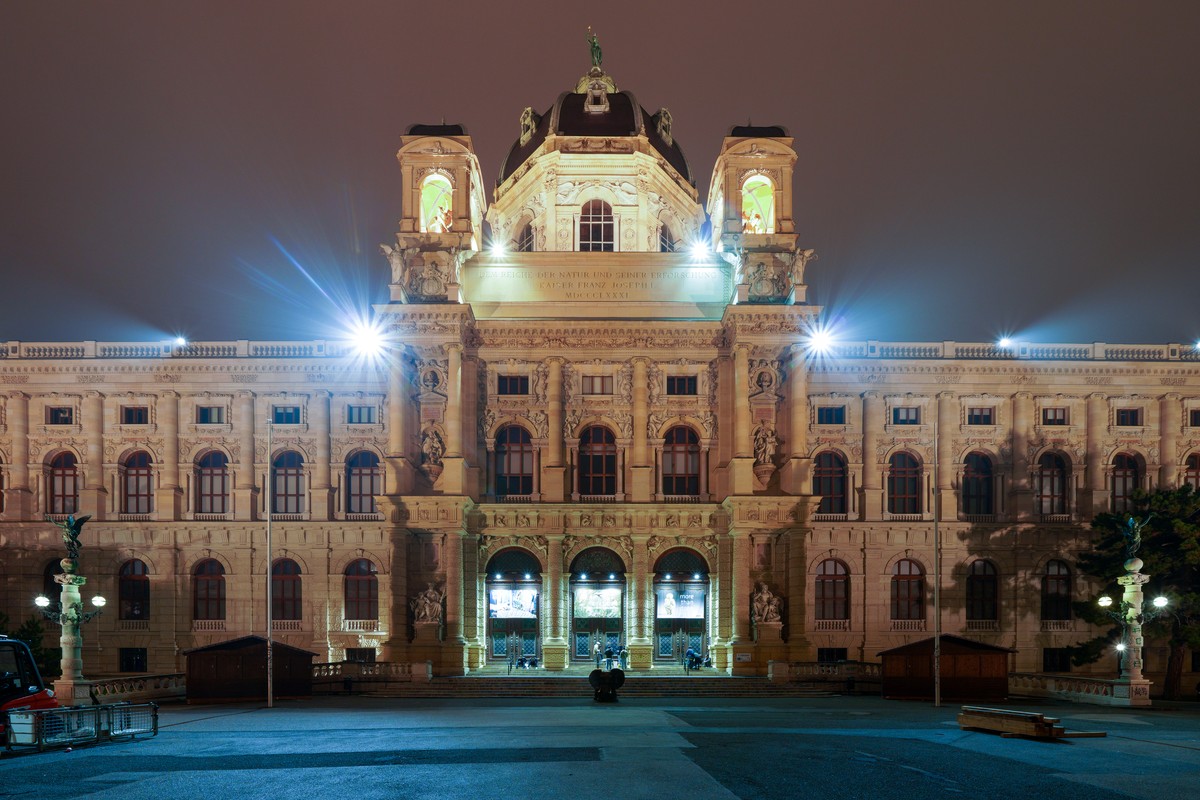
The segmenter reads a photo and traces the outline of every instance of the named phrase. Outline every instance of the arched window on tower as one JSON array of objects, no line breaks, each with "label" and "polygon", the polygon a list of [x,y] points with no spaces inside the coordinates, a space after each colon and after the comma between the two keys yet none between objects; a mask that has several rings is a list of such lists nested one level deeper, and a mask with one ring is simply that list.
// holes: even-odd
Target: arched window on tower
[{"label": "arched window on tower", "polygon": [[964,515],[994,515],[994,472],[991,458],[984,453],[972,452],[965,457],[961,491],[962,507]]},{"label": "arched window on tower", "polygon": [[922,499],[921,486],[922,470],[920,462],[910,454],[901,452],[893,455],[889,461],[889,468],[887,481],[888,501],[888,512],[894,514],[922,514]]},{"label": "arched window on tower", "polygon": [[815,514],[847,514],[846,488],[847,484],[847,466],[845,460],[836,452],[827,451],[817,454],[814,465],[812,494],[822,497]]},{"label": "arched window on tower", "polygon": [[48,477],[47,513],[54,515],[64,515],[77,513],[78,507],[78,471],[76,457],[71,453],[61,453],[52,459],[49,464]]},{"label": "arched window on tower", "polygon": [[496,495],[498,499],[506,497],[525,497],[533,494],[534,458],[534,450],[529,433],[520,425],[508,425],[497,431],[495,447],[496,467]]},{"label": "arched window on tower", "polygon": [[815,619],[819,621],[824,620],[849,620],[850,579],[846,565],[837,559],[825,559],[818,565],[815,586]]},{"label": "arched window on tower", "polygon": [[121,487],[121,513],[142,515],[149,514],[151,510],[151,459],[148,453],[140,450],[129,455],[121,465],[120,473]]},{"label": "arched window on tower", "polygon": [[346,511],[350,514],[375,514],[377,510],[375,496],[382,494],[382,474],[378,457],[373,453],[364,450],[356,452],[346,460]]},{"label": "arched window on tower", "polygon": [[302,583],[300,567],[293,559],[282,558],[275,561],[272,567],[271,591],[272,613],[273,620],[297,621],[302,619]]},{"label": "arched window on tower", "polygon": [[420,232],[441,233],[450,231],[453,225],[453,188],[448,178],[442,174],[434,173],[426,177],[421,183],[420,198]]},{"label": "arched window on tower", "polygon": [[301,514],[304,510],[304,488],[303,457],[295,451],[285,451],[275,458],[272,467],[272,513],[281,514]]},{"label": "arched window on tower", "polygon": [[1196,490],[1200,492],[1200,454],[1191,454],[1186,458],[1183,479],[1183,483],[1190,485]]},{"label": "arched window on tower", "polygon": [[1059,621],[1070,620],[1072,616],[1071,605],[1071,573],[1067,564],[1060,560],[1052,560],[1047,563],[1042,579],[1041,620]]},{"label": "arched window on tower", "polygon": [[377,620],[379,612],[377,568],[374,563],[368,559],[357,559],[347,566],[344,573],[344,620]]},{"label": "arched window on tower", "polygon": [[228,512],[228,460],[224,453],[217,451],[210,451],[199,458],[196,463],[195,473],[196,485],[196,513],[220,515]]},{"label": "arched window on tower", "polygon": [[915,561],[908,559],[902,559],[893,567],[891,583],[891,620],[925,620],[925,579],[922,567]]},{"label": "arched window on tower", "polygon": [[989,561],[981,559],[973,562],[969,569],[966,582],[966,612],[968,621],[993,622],[998,619],[998,581],[996,567]]},{"label": "arched window on tower", "polygon": [[1067,514],[1066,490],[1067,484],[1067,465],[1062,456],[1054,453],[1045,453],[1039,458],[1035,479],[1035,497],[1038,513],[1044,516]]},{"label": "arched window on tower", "polygon": [[226,620],[225,586],[224,568],[216,559],[205,559],[197,564],[193,571],[193,620],[200,621]]},{"label": "arched window on tower", "polygon": [[615,248],[615,223],[612,210],[608,203],[598,199],[586,201],[582,208],[579,225],[579,250],[585,252],[612,252]]},{"label": "arched window on tower", "polygon": [[592,426],[584,430],[580,438],[578,471],[579,493],[583,495],[611,496],[616,494],[617,478],[617,450],[613,433],[603,426]]},{"label": "arched window on tower", "polygon": [[660,252],[666,253],[675,252],[677,248],[677,243],[673,234],[670,228],[665,224],[661,226],[659,240]]},{"label": "arched window on tower", "polygon": [[122,564],[119,571],[118,585],[119,607],[119,620],[135,620],[139,621],[150,620],[150,599],[148,570],[146,564],[138,559],[131,559]]},{"label": "arched window on tower", "polygon": [[1141,468],[1137,457],[1128,453],[1122,453],[1115,456],[1112,469],[1111,488],[1111,506],[1114,513],[1126,512],[1132,510],[1132,495],[1135,489],[1139,488],[1141,481]]},{"label": "arched window on tower", "polygon": [[664,440],[662,455],[662,494],[674,496],[697,496],[700,492],[700,454],[699,439],[696,433],[686,426],[677,426],[667,430]]},{"label": "arched window on tower", "polygon": [[535,251],[535,240],[533,227],[531,222],[527,222],[521,229],[518,235],[516,243],[516,248],[518,252],[531,252]]},{"label": "arched window on tower", "polygon": [[750,234],[767,234],[774,233],[775,223],[775,192],[773,182],[764,175],[752,175],[745,180],[742,187],[742,232]]}]

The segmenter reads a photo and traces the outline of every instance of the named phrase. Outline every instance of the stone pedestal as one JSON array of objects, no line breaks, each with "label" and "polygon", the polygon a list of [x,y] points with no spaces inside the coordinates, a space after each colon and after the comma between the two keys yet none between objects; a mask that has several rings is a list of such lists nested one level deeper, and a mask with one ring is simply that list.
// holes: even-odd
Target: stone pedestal
[{"label": "stone pedestal", "polygon": [[1135,707],[1151,705],[1150,692],[1151,681],[1142,679],[1120,679],[1113,686],[1112,705]]},{"label": "stone pedestal", "polygon": [[786,661],[789,655],[788,646],[782,639],[782,622],[762,622],[754,624],[756,645],[754,653],[754,659],[755,671],[747,674],[766,675],[769,661]]},{"label": "stone pedestal", "polygon": [[653,664],[653,646],[650,644],[630,644],[627,648],[629,652],[629,664],[631,669],[638,670],[647,670],[652,668]]},{"label": "stone pedestal", "polygon": [[93,705],[92,688],[94,682],[82,679],[76,680],[59,679],[54,682],[53,689],[56,698],[62,706],[84,706]]},{"label": "stone pedestal", "polygon": [[555,671],[562,671],[567,669],[569,652],[568,646],[564,643],[544,643],[542,647],[542,665],[546,670]]}]

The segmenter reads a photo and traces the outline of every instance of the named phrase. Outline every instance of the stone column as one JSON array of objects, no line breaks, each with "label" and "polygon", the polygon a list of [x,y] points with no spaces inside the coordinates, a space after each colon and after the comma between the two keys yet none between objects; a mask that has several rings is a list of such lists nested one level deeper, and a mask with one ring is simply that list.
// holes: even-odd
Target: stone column
[{"label": "stone column", "polygon": [[462,366],[463,346],[459,343],[455,342],[446,345],[447,362],[446,403],[443,424],[446,435],[442,474],[438,481],[442,492],[446,494],[463,494],[466,490],[466,465],[463,449],[463,383]]},{"label": "stone column", "polygon": [[8,397],[6,405],[6,418],[12,446],[10,454],[11,461],[8,482],[4,489],[5,500],[4,509],[4,517],[9,520],[26,520],[34,518],[34,497],[30,483],[29,456],[29,442],[28,395],[20,392],[13,392]]},{"label": "stone column", "polygon": [[60,645],[61,651],[60,666],[61,676],[53,685],[58,700],[66,705],[86,704],[91,703],[90,690],[91,683],[85,680],[82,670],[82,626],[84,611],[81,596],[81,588],[86,582],[86,577],[76,574],[62,573],[55,576],[55,581],[61,585],[60,598],[61,624]]},{"label": "stone column", "polygon": [[461,675],[466,673],[466,644],[463,633],[463,617],[462,612],[464,600],[463,575],[463,532],[455,530],[444,533],[444,556],[446,581],[445,590],[445,629],[442,647],[442,675]]},{"label": "stone column", "polygon": [[180,519],[182,508],[182,485],[179,461],[179,393],[172,391],[166,391],[159,397],[157,405],[157,422],[163,436],[163,457],[161,467],[158,473],[158,485],[155,494],[155,516],[160,521],[170,521]]},{"label": "stone column", "polygon": [[1086,426],[1087,438],[1086,491],[1079,496],[1078,504],[1074,511],[1081,519],[1090,519],[1097,514],[1109,510],[1109,493],[1106,483],[1106,465],[1103,443],[1108,426],[1108,407],[1107,398],[1102,393],[1093,393],[1087,397],[1087,415]]},{"label": "stone column", "polygon": [[958,430],[959,414],[959,404],[957,396],[951,391],[937,393],[937,430],[939,443],[936,468],[935,491],[939,497],[940,509],[930,509],[934,512],[940,512],[940,520],[957,520],[957,497],[954,489],[955,459],[954,433]]},{"label": "stone column", "polygon": [[408,383],[406,371],[408,363],[403,350],[399,350],[395,359],[390,365],[388,376],[387,412],[388,418],[388,450],[386,458],[388,478],[385,490],[388,494],[403,495],[412,493],[413,467],[408,457],[409,443],[409,433],[406,426],[408,415],[408,405],[412,402],[406,390]]},{"label": "stone column", "polygon": [[736,495],[748,495],[753,493],[755,484],[753,472],[754,457],[751,428],[752,423],[749,402],[749,345],[736,345],[733,351],[734,389],[732,401],[734,406],[734,451],[730,466],[730,493]]},{"label": "stone column", "polygon": [[566,498],[566,470],[564,457],[563,404],[563,358],[552,357],[547,360],[548,369],[546,393],[547,431],[547,455],[542,470],[541,488],[544,502],[563,502]]},{"label": "stone column", "polygon": [[787,492],[798,495],[811,493],[811,461],[808,457],[809,404],[807,395],[806,350],[803,345],[792,345],[787,373],[788,428],[785,441],[789,456],[781,468],[780,485]]},{"label": "stone column", "polygon": [[1124,589],[1121,603],[1122,631],[1126,649],[1121,660],[1121,673],[1113,693],[1114,705],[1147,706],[1151,704],[1149,693],[1150,682],[1145,679],[1142,672],[1144,639],[1142,629],[1144,595],[1143,587],[1149,580],[1149,576],[1140,573],[1143,563],[1141,559],[1134,557],[1124,563],[1127,573],[1116,580]]},{"label": "stone column", "polygon": [[[462,569],[463,603],[462,607],[463,619],[463,634],[467,648],[467,665],[469,669],[477,669],[483,666],[486,661],[485,639],[486,635],[486,597],[481,604],[480,599],[481,582],[479,578],[479,537],[474,534],[465,534],[462,538]],[[482,606],[484,617],[480,616]]]},{"label": "stone column", "polygon": [[330,395],[328,391],[317,391],[310,397],[309,426],[315,441],[315,462],[313,466],[312,504],[311,519],[317,521],[324,521],[332,518],[331,456]]},{"label": "stone column", "polygon": [[632,572],[627,574],[627,579],[632,598],[631,608],[633,624],[628,641],[631,669],[648,669],[652,666],[653,652],[652,626],[646,621],[654,605],[650,595],[652,588],[652,578],[649,561],[650,556],[647,544],[648,536],[644,535],[633,536]]},{"label": "stone column", "polygon": [[104,396],[98,392],[90,391],[84,394],[81,422],[86,435],[86,467],[84,487],[80,492],[79,513],[90,514],[98,521],[105,519],[108,512],[108,492],[105,486],[104,461]]},{"label": "stone column", "polygon": [[647,429],[648,419],[648,387],[647,382],[648,358],[634,358],[633,363],[632,392],[632,449],[631,484],[627,498],[632,502],[648,502],[652,499],[653,489],[653,463],[649,454]]},{"label": "stone column", "polygon": [[546,570],[544,574],[544,604],[542,612],[547,623],[542,627],[546,632],[546,638],[543,643],[543,659],[548,670],[562,670],[566,668],[569,660],[568,644],[564,635],[564,628],[562,615],[564,588],[563,561],[563,534],[549,534],[547,538]]},{"label": "stone column", "polygon": [[754,650],[750,625],[750,596],[754,587],[750,578],[750,536],[748,532],[730,531],[729,535],[732,555],[732,569],[730,590],[725,599],[729,603],[731,616],[730,669],[731,674],[752,674],[756,671],[753,662],[738,662],[737,657],[738,653],[750,653]]},{"label": "stone column", "polygon": [[233,411],[233,429],[240,446],[234,491],[234,515],[237,520],[247,521],[258,518],[257,498],[258,492],[255,470],[256,461],[255,416],[254,395],[248,391],[236,393]]},{"label": "stone column", "polygon": [[1172,488],[1178,486],[1179,479],[1178,450],[1178,441],[1182,426],[1182,410],[1179,393],[1169,393],[1160,398],[1160,477],[1159,482],[1161,488]]},{"label": "stone column", "polygon": [[885,414],[884,401],[877,391],[863,393],[863,406],[862,483],[860,509],[861,519],[876,521],[883,519],[884,502],[882,483],[882,469],[877,452],[879,441],[884,431],[884,418]]},{"label": "stone column", "polygon": [[1033,495],[1030,483],[1032,466],[1030,461],[1029,446],[1032,431],[1034,408],[1031,394],[1027,392],[1017,392],[1012,399],[1013,416],[1012,431],[1012,467],[1011,480],[1012,488],[1009,512],[1009,517],[1018,521],[1027,521],[1034,518]]}]

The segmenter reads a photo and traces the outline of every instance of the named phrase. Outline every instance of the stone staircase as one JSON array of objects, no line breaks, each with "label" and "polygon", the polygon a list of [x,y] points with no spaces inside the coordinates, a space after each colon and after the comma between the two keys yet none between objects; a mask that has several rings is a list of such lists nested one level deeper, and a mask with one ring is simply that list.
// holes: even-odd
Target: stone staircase
[{"label": "stone staircase", "polygon": [[[364,687],[365,693],[375,697],[438,698],[542,697],[551,698],[590,698],[593,692],[585,674],[498,674],[482,671],[467,676],[434,678],[428,683],[393,684],[374,690]],[[755,698],[790,697],[826,697],[834,694],[819,686],[799,683],[776,684],[763,677],[732,677],[727,675],[696,673],[684,675],[681,669],[678,675],[627,674],[626,681],[617,694],[622,697],[704,697]]]}]

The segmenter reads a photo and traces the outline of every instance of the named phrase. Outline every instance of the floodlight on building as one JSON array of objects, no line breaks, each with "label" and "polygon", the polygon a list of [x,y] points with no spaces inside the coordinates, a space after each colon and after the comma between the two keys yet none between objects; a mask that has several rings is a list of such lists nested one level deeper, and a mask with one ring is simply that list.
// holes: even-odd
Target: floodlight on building
[{"label": "floodlight on building", "polygon": [[1158,596],[1151,602],[1155,608],[1162,609],[1166,607],[1169,602],[1168,598],[1164,596]]},{"label": "floodlight on building", "polygon": [[706,258],[709,254],[709,248],[706,242],[702,239],[696,239],[689,248],[692,256],[696,258]]},{"label": "floodlight on building", "polygon": [[1098,605],[1103,608],[1107,608],[1111,606],[1113,602],[1113,598],[1106,596],[1101,596],[1097,601]]},{"label": "floodlight on building", "polygon": [[173,342],[176,347],[186,347],[188,344],[188,340],[183,336],[178,336],[174,338]]},{"label": "floodlight on building", "polygon": [[504,256],[506,252],[504,242],[498,239],[493,241],[490,248],[491,254],[495,257],[499,258]]},{"label": "floodlight on building", "polygon": [[615,574],[610,573],[608,577],[609,577],[610,580],[615,580]]},{"label": "floodlight on building", "polygon": [[996,341],[996,345],[997,347],[1005,349],[1012,347],[1012,340],[1007,337],[1002,337]]},{"label": "floodlight on building", "polygon": [[96,596],[92,598],[92,604],[98,608],[103,608],[106,604],[106,599],[102,596]]},{"label": "floodlight on building", "polygon": [[498,573],[497,573],[495,577],[497,581],[502,579],[502,574]]},{"label": "floodlight on building", "polygon": [[580,579],[583,580],[587,580],[587,574],[585,573],[581,573],[580,575]]},{"label": "floodlight on building", "polygon": [[378,324],[359,319],[351,325],[347,337],[356,354],[363,358],[374,359],[382,355],[386,344],[384,332]]},{"label": "floodlight on building", "polygon": [[526,580],[530,580],[531,579],[531,575],[527,573],[527,574],[524,575],[524,579]]},{"label": "floodlight on building", "polygon": [[835,341],[832,331],[823,326],[819,326],[812,329],[805,338],[804,344],[811,355],[826,355],[830,353]]},{"label": "floodlight on building", "polygon": [[44,595],[40,595],[35,598],[35,605],[40,608],[48,608],[51,602],[49,598]]},{"label": "floodlight on building", "polygon": [[664,579],[667,580],[671,580],[671,576],[672,577],[670,573],[668,573],[664,575]]},{"label": "floodlight on building", "polygon": [[1115,645],[1115,649],[1119,652],[1124,652],[1126,649],[1126,643],[1122,642]]},{"label": "floodlight on building", "polygon": [[701,579],[701,575],[699,573],[695,573],[693,576],[694,581],[695,580],[699,580]]}]

